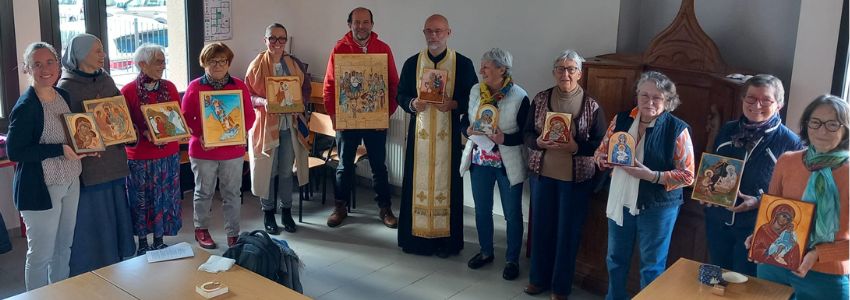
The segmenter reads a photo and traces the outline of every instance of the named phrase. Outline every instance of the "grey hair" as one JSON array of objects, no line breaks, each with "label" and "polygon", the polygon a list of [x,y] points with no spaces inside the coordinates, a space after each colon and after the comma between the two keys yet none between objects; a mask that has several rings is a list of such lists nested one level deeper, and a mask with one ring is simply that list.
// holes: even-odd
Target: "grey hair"
[{"label": "grey hair", "polygon": [[271,31],[275,28],[280,28],[284,30],[287,34],[288,36],[288,31],[286,28],[286,27],[279,23],[273,23],[266,27],[265,32],[265,37],[270,37],[271,35]]},{"label": "grey hair", "polygon": [[752,77],[745,82],[743,92],[742,98],[746,96],[746,93],[749,87],[770,87],[774,89],[774,98],[777,103],[779,108],[784,107],[784,99],[785,91],[781,80],[774,76],[769,74],[759,74]]},{"label": "grey hair", "polygon": [[30,73],[34,63],[34,55],[37,50],[44,49],[48,49],[53,55],[58,64],[60,59],[57,52],[53,46],[47,43],[43,42],[35,42],[28,45],[25,49],[23,55],[23,68],[26,73]]},{"label": "grey hair", "polygon": [[575,62],[578,69],[580,70],[582,69],[582,65],[585,59],[578,54],[575,50],[570,49],[566,49],[559,54],[555,59],[553,63],[553,67],[557,67],[559,62],[567,60],[571,60]]},{"label": "grey hair", "polygon": [[642,73],[635,85],[635,90],[639,95],[639,86],[648,81],[651,81],[655,83],[655,87],[661,91],[664,98],[664,110],[671,112],[677,108],[681,103],[675,84],[664,74],[656,71],[648,71],[643,73]]},{"label": "grey hair", "polygon": [[505,67],[505,74],[502,76],[506,78],[511,75],[512,61],[512,55],[508,51],[498,48],[492,48],[483,54],[481,60],[491,61],[493,63],[498,67]]},{"label": "grey hair", "polygon": [[848,127],[848,122],[850,118],[850,110],[847,101],[836,96],[828,94],[824,94],[819,96],[810,103],[803,111],[800,121],[800,139],[807,145],[811,144],[807,125],[810,120],[814,110],[821,106],[830,106],[836,113],[836,119],[845,129],[843,136],[837,148],[843,149],[847,149],[850,144],[848,141],[848,131],[850,131]]},{"label": "grey hair", "polygon": [[133,57],[133,61],[137,68],[137,69],[141,70],[139,64],[142,62],[149,64],[153,61],[157,52],[161,53],[165,56],[165,52],[163,47],[159,45],[147,43],[142,45],[138,47],[134,53]]}]

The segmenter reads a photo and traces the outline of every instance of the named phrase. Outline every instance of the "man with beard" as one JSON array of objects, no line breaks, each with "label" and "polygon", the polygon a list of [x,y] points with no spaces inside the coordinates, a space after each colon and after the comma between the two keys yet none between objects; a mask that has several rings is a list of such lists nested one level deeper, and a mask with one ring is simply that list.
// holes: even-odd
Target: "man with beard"
[{"label": "man with beard", "polygon": [[[451,32],[447,19],[437,13],[426,20],[423,31],[427,44],[427,50],[423,50],[406,60],[402,70],[398,92],[398,102],[403,110],[411,114],[408,131],[398,238],[398,244],[404,252],[425,255],[435,254],[443,258],[459,253],[463,246],[463,183],[459,171],[462,146],[460,136],[460,120],[466,117],[471,87],[478,82],[474,66],[471,60],[452,49],[448,49],[446,44]],[[448,82],[433,82],[434,86],[442,85],[444,100],[443,104],[428,104],[418,98],[419,86],[426,84],[422,75],[425,69],[438,69],[447,71]],[[426,134],[418,134],[417,128],[423,128]]]},{"label": "man with beard", "polygon": [[[347,208],[354,182],[354,160],[357,148],[363,141],[368,153],[368,159],[373,175],[373,186],[376,193],[376,200],[380,209],[379,216],[384,225],[390,228],[397,228],[397,219],[391,210],[391,194],[388,178],[388,172],[385,163],[387,134],[386,129],[358,129],[354,130],[337,130],[337,142],[341,160],[336,170],[335,191],[335,207],[327,222],[328,227],[337,227],[347,216]],[[332,120],[335,120],[335,95],[334,54],[367,54],[386,53],[388,58],[389,100],[388,114],[391,116],[397,108],[396,99],[398,80],[398,75],[391,49],[388,45],[379,39],[376,33],[372,32],[373,22],[372,12],[368,9],[359,7],[351,11],[347,21],[350,31],[337,42],[330,55],[324,80],[324,101],[325,107]],[[356,99],[347,99],[351,101]]]}]

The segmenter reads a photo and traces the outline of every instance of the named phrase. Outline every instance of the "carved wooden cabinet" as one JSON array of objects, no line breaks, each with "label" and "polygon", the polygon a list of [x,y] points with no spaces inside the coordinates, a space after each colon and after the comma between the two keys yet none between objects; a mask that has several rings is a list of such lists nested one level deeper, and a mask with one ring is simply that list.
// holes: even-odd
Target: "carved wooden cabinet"
[{"label": "carved wooden cabinet", "polygon": [[[682,104],[672,113],[689,124],[696,160],[714,140],[716,129],[709,131],[708,124],[718,126],[741,115],[741,95],[743,82],[728,79],[724,76],[732,70],[722,60],[715,44],[701,29],[695,17],[693,0],[684,0],[678,14],[672,24],[656,36],[644,54],[610,54],[589,58],[583,65],[583,78],[581,83],[586,92],[597,98],[604,110],[608,122],[619,112],[631,110],[636,104],[635,83],[643,71],[653,70],[665,73],[676,85]],[[605,259],[607,251],[607,219],[605,215],[607,195],[607,189],[593,196],[577,260],[575,283],[588,290],[601,294],[606,294],[608,280]],[[708,261],[703,211],[701,205],[690,199],[690,188],[685,188],[684,199],[672,237],[668,260],[668,266],[681,257],[704,262]],[[628,286],[629,292],[636,293],[639,289],[639,252],[636,247],[631,267]]]}]

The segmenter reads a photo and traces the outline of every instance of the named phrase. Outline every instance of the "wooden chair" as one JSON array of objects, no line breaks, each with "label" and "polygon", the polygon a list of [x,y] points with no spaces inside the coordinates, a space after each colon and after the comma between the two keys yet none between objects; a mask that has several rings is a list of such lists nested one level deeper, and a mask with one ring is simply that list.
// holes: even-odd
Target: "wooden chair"
[{"label": "wooden chair", "polygon": [[[310,166],[311,170],[315,167],[327,165],[332,162],[337,165],[341,163],[338,153],[335,139],[330,148],[321,152],[316,148],[317,142],[314,142],[310,156]],[[314,112],[311,115],[308,125],[309,130],[318,135],[328,136],[334,138],[336,137],[336,130],[334,130],[330,116],[322,113]],[[367,156],[366,150],[364,146],[360,145],[357,150],[354,160],[355,164]],[[327,172],[326,168],[322,176],[322,203],[324,204],[326,200]],[[349,203],[349,210],[356,207],[355,189],[352,189],[351,200]]]}]

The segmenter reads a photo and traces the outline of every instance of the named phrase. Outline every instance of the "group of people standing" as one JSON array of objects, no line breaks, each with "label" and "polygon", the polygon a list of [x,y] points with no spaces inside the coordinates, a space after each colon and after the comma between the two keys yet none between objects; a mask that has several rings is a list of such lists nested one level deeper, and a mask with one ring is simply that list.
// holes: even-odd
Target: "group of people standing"
[{"label": "group of people standing", "polygon": [[[554,58],[551,74],[555,85],[530,97],[512,77],[513,56],[501,48],[492,48],[482,55],[477,77],[473,61],[446,45],[453,32],[442,14],[428,17],[422,30],[428,47],[407,59],[398,75],[390,47],[373,32],[373,12],[363,7],[352,10],[347,20],[350,31],[333,47],[324,78],[324,104],[333,121],[335,113],[334,53],[387,53],[388,115],[399,107],[410,115],[399,218],[393,213],[386,161],[386,129],[337,130],[339,163],[334,187],[335,205],[326,225],[337,228],[346,218],[353,185],[354,160],[359,144],[366,144],[380,220],[388,228],[398,228],[398,244],[405,253],[450,257],[463,249],[463,176],[469,173],[480,249],[468,262],[468,268],[478,269],[494,261],[493,220],[494,186],[498,187],[507,227],[504,279],[517,279],[523,232],[522,189],[527,178],[531,185],[532,240],[528,295],[551,291],[551,299],[566,299],[571,292],[576,256],[592,190],[600,178],[611,177],[606,212],[608,219],[608,299],[625,299],[627,275],[636,243],[640,253],[641,289],[665,271],[671,235],[684,197],[683,188],[693,184],[695,157],[688,124],[670,113],[681,104],[675,84],[661,72],[645,71],[635,85],[635,108],[619,113],[608,123],[602,105],[579,85],[584,60],[575,50],[565,50]],[[32,86],[21,96],[12,112],[8,144],[9,158],[17,163],[14,190],[14,202],[22,213],[29,234],[26,273],[27,290],[164,246],[163,235],[175,235],[181,228],[178,142],[153,143],[140,110],[141,105],[180,100],[174,84],[162,78],[166,57],[161,46],[141,45],[133,59],[141,71],[136,79],[119,91],[103,68],[103,46],[98,38],[85,34],[73,37],[61,59],[49,44],[33,43],[24,51],[24,66]],[[711,262],[722,267],[792,286],[800,299],[847,298],[850,269],[848,222],[848,107],[846,101],[830,95],[819,96],[806,109],[800,122],[800,137],[783,125],[778,111],[784,106],[784,90],[780,81],[771,75],[757,75],[745,82],[741,118],[723,125],[714,143],[714,153],[746,161],[737,205],[730,209],[706,205],[706,228]],[[206,147],[202,137],[199,92],[218,90],[242,90],[245,111],[252,192],[261,199],[265,231],[279,233],[275,209],[280,206],[282,227],[287,232],[297,231],[291,215],[293,164],[299,186],[308,183],[307,152],[298,131],[308,117],[307,113],[271,114],[266,111],[266,78],[272,76],[298,76],[304,96],[312,94],[304,63],[284,50],[289,37],[285,26],[275,23],[266,28],[263,40],[267,48],[250,63],[244,81],[229,75],[234,54],[224,42],[205,45],[198,60],[205,74],[190,82],[180,105],[190,131],[189,156],[195,183],[193,199],[195,238],[202,248],[218,247],[209,232],[212,196],[219,185],[228,247],[234,244],[240,229],[241,186],[244,146]],[[792,271],[746,261],[760,196],[764,193],[818,203],[814,238],[798,270]],[[124,94],[140,139],[135,144],[111,146],[96,155],[75,153],[67,144],[60,117],[63,113],[83,111],[81,101]],[[606,151],[614,132],[629,132],[635,139],[634,166],[609,165]],[[442,103],[429,103],[418,98],[426,68],[447,71]],[[548,111],[572,114],[565,144],[544,139],[543,132]],[[489,134],[470,129],[482,104],[497,106],[500,115]],[[131,238],[138,236],[138,250]]]}]

